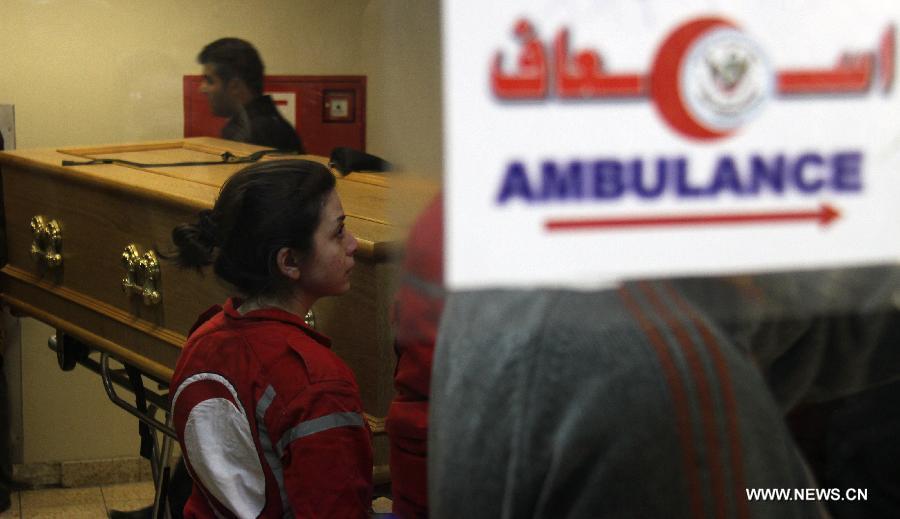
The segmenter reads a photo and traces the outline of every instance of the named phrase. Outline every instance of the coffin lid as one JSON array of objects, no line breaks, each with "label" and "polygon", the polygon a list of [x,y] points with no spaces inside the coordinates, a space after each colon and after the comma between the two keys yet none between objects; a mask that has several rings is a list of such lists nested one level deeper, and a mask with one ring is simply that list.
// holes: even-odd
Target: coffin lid
[{"label": "coffin lid", "polygon": [[[116,158],[139,163],[161,163],[217,161],[226,151],[241,157],[268,148],[208,137],[196,137],[176,140],[102,146],[23,150],[0,152],[0,165],[6,164],[42,174],[57,176],[62,181],[90,182],[107,189],[123,192],[127,195],[154,199],[160,202],[198,211],[212,206],[223,182],[246,164],[140,168],[121,164],[106,164],[86,166],[62,166],[63,159],[79,161],[103,158]],[[406,226],[397,222],[414,213],[437,192],[437,185],[387,173],[355,172],[343,177],[334,169],[329,168],[337,178],[337,189],[347,216],[346,226],[359,240],[358,255],[378,260],[396,253],[406,233]],[[262,157],[262,161],[280,158],[300,158],[328,165],[328,158],[312,155]]]}]

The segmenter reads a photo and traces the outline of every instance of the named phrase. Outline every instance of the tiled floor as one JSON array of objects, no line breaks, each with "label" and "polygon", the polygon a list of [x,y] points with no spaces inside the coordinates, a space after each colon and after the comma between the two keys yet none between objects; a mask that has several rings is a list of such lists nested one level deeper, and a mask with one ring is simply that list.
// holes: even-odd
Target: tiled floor
[{"label": "tiled floor", "polygon": [[12,507],[0,515],[0,519],[57,519],[105,519],[109,509],[129,510],[140,508],[152,502],[154,495],[154,488],[151,482],[139,482],[104,486],[63,489],[47,489],[18,492],[12,496]]},{"label": "tiled floor", "polygon": [[[57,488],[18,492],[12,496],[12,507],[7,511],[0,514],[1,519],[105,519],[109,509],[132,510],[144,507],[151,503],[154,497],[154,488],[151,482],[140,482],[92,487],[64,489]],[[381,496],[373,502],[373,511],[384,513],[390,511],[392,502],[388,499]]]}]

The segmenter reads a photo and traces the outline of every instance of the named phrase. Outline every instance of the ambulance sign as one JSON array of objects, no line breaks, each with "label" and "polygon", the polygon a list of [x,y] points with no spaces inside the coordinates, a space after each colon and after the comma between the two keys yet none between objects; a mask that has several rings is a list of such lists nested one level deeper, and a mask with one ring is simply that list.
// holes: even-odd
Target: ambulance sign
[{"label": "ambulance sign", "polygon": [[900,9],[891,2],[818,0],[789,3],[771,0],[708,2],[534,0],[511,2],[451,1],[443,4],[447,260],[447,281],[451,288],[553,286],[592,288],[630,278],[831,267],[900,260],[900,107],[896,83],[896,35]]}]

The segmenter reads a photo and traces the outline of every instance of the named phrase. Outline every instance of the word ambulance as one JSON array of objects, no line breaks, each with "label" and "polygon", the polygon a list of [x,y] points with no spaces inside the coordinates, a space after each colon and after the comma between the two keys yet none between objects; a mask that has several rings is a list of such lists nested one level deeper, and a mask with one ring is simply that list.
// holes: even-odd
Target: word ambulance
[{"label": "word ambulance", "polygon": [[715,159],[712,173],[701,178],[691,174],[689,159],[683,156],[627,159],[605,158],[563,161],[545,160],[531,170],[521,161],[511,161],[507,166],[496,195],[498,206],[518,201],[526,203],[545,203],[591,201],[613,202],[628,197],[649,200],[665,198],[690,199],[707,199],[730,195],[742,197],[760,197],[793,193],[810,196],[827,194],[858,193],[863,190],[863,154],[859,151],[839,151],[828,154],[807,152],[792,155],[780,153],[769,156],[751,154],[742,161],[728,154]]}]

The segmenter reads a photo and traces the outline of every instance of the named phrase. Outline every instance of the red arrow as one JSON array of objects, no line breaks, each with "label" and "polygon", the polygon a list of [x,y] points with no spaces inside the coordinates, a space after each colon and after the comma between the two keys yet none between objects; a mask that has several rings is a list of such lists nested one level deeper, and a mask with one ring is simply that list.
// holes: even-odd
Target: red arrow
[{"label": "red arrow", "polygon": [[545,224],[546,230],[553,231],[578,230],[608,228],[635,227],[680,226],[714,225],[733,224],[748,224],[768,222],[777,223],[785,223],[809,221],[818,221],[820,225],[826,226],[841,215],[838,211],[828,204],[822,204],[817,211],[792,211],[757,213],[712,214],[702,215],[675,215],[626,218],[592,219],[549,219]]}]

